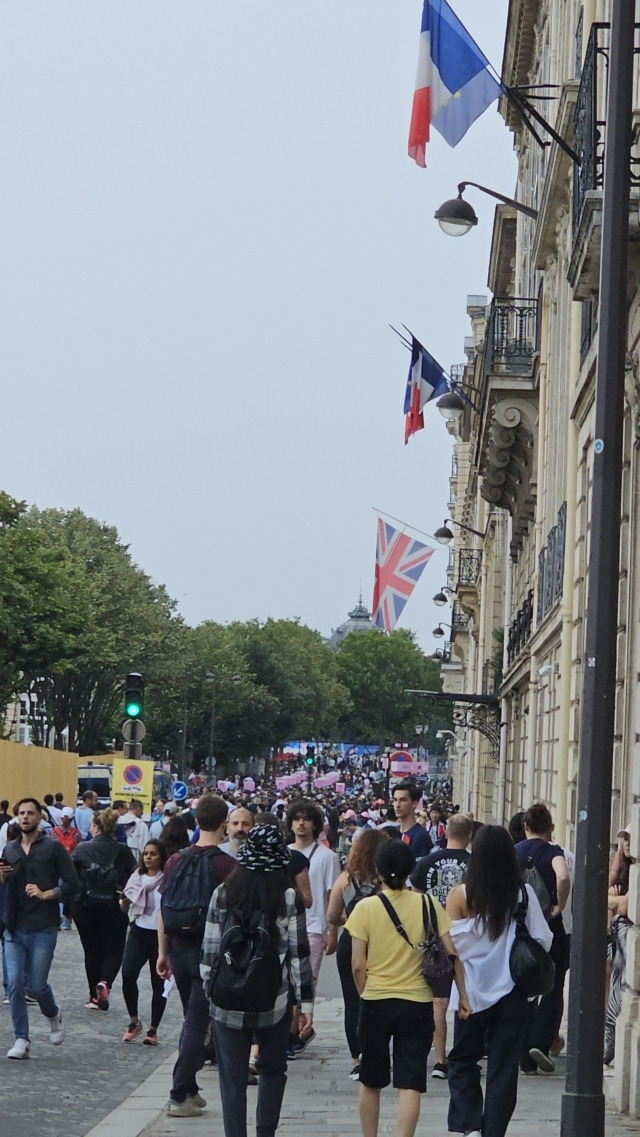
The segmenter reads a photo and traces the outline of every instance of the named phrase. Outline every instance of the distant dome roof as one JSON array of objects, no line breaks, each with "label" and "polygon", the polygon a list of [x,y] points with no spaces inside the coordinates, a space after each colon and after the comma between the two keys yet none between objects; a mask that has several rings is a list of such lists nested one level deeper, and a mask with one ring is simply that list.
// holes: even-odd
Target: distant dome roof
[{"label": "distant dome roof", "polygon": [[328,641],[330,647],[334,649],[338,648],[348,634],[362,632],[379,632],[383,631],[371,620],[371,614],[360,597],[354,609],[348,613],[348,619],[333,631]]}]

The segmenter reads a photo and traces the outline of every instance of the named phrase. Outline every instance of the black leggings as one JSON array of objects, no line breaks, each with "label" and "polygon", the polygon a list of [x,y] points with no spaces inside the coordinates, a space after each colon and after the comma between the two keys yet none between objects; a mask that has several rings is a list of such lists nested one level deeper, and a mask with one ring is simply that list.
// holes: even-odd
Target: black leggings
[{"label": "black leggings", "polygon": [[360,1049],[357,1037],[357,1030],[360,1006],[360,1000],[352,973],[352,944],[351,937],[347,931],[343,930],[340,936],[336,956],[337,965],[341,984],[344,1004],[344,1028],[351,1057],[356,1061],[359,1059]]},{"label": "black leggings", "polygon": [[167,1000],[163,997],[164,981],[156,972],[156,964],[158,956],[158,939],[157,932],[151,929],[139,928],[136,923],[130,926],[122,966],[122,986],[124,999],[132,1022],[138,1019],[138,1003],[139,993],[137,981],[144,964],[148,961],[152,990],[151,1015],[151,1027],[157,1029],[163,1016]]},{"label": "black leggings", "polygon": [[105,980],[111,989],[121,966],[128,923],[126,915],[117,907],[105,910],[89,909],[81,905],[73,905],[71,910],[84,951],[85,965],[90,997],[94,997],[97,983]]}]

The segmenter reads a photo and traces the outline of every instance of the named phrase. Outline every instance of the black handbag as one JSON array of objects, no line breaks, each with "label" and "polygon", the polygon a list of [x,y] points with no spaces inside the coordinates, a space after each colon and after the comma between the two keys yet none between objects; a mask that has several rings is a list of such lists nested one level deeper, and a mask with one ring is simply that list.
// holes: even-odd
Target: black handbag
[{"label": "black handbag", "polygon": [[531,936],[526,925],[526,915],[528,907],[528,898],[524,884],[520,883],[520,898],[514,916],[516,927],[516,936],[511,949],[509,963],[511,976],[517,989],[529,998],[546,995],[552,990],[555,976],[555,965],[545,948]]},{"label": "black handbag", "polygon": [[[386,896],[380,893],[378,895],[398,932],[411,947],[422,954],[421,973],[429,985],[446,983],[452,980],[454,975],[454,956],[449,956],[444,949],[437,928],[437,923],[434,907],[430,897],[422,897],[424,931],[426,938],[417,945],[412,945],[393,907]],[[427,900],[429,905],[429,917],[427,913]]]}]

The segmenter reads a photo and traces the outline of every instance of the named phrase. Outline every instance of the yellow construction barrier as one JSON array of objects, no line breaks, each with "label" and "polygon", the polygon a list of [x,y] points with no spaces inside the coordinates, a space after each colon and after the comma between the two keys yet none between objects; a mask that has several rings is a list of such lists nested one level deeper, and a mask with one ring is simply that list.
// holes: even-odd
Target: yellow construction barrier
[{"label": "yellow construction barrier", "polygon": [[29,746],[7,741],[0,741],[0,800],[9,799],[9,813],[14,803],[24,796],[32,795],[42,802],[44,795],[50,793],[63,792],[65,804],[76,807],[79,756],[78,754],[41,747]]}]

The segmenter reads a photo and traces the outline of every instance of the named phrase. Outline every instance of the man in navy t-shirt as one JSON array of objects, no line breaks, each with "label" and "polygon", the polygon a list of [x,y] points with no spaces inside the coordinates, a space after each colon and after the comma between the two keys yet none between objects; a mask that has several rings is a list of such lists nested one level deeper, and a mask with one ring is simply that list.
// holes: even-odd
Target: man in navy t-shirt
[{"label": "man in navy t-shirt", "polygon": [[393,791],[393,803],[401,834],[401,838],[404,843],[410,844],[416,858],[419,859],[429,854],[433,847],[433,842],[423,826],[416,820],[415,807],[421,796],[421,790],[413,783],[408,781],[398,782]]}]

